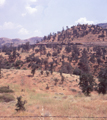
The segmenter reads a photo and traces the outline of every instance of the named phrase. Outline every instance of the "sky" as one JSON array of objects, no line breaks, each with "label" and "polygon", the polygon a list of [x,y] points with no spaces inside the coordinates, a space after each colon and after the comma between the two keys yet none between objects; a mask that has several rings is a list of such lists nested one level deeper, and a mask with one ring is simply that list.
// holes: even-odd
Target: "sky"
[{"label": "sky", "polygon": [[106,23],[107,21],[107,17],[106,13],[107,9],[107,0],[0,0],[0,37],[5,37],[13,39],[14,38],[26,39],[32,37],[37,37],[35,36],[42,37],[49,34],[57,33],[57,31],[61,31],[64,26],[64,28],[65,30],[67,25],[70,29],[70,27],[79,23],[82,24],[89,24]]}]

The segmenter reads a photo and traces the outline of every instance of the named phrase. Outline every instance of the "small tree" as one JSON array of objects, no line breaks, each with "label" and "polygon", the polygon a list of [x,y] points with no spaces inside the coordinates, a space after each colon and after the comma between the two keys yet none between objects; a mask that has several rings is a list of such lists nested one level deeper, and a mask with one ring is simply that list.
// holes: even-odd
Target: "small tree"
[{"label": "small tree", "polygon": [[81,75],[82,72],[79,68],[75,68],[73,72],[73,74],[77,75]]},{"label": "small tree", "polygon": [[0,55],[0,80],[1,78],[1,71],[2,65],[3,57],[4,56]]},{"label": "small tree", "polygon": [[55,81],[54,85],[56,86],[57,85],[58,79],[56,78],[53,80]]},{"label": "small tree", "polygon": [[32,67],[31,73],[33,74],[34,77],[35,71],[39,66],[36,64],[32,64],[31,68]]},{"label": "small tree", "polygon": [[93,91],[93,88],[95,84],[95,81],[92,75],[91,74],[83,73],[82,73],[80,77],[80,81],[79,84],[81,88],[83,93],[87,96],[89,96],[91,91]]},{"label": "small tree", "polygon": [[64,76],[61,76],[61,79],[62,85],[65,79]]},{"label": "small tree", "polygon": [[43,71],[41,69],[41,75],[43,75]]},{"label": "small tree", "polygon": [[51,61],[50,66],[51,76],[53,73],[53,61],[52,63]]},{"label": "small tree", "polygon": [[46,75],[49,76],[49,72],[47,71],[46,70]]},{"label": "small tree", "polygon": [[107,90],[107,68],[103,69],[99,72],[98,78],[99,82],[98,87],[98,92],[104,94],[106,94]]},{"label": "small tree", "polygon": [[24,99],[24,101],[20,100],[22,99],[21,95],[20,97],[17,97],[17,102],[16,107],[18,107],[14,110],[19,111],[21,111],[19,110],[25,111],[25,107],[24,106],[26,102]]},{"label": "small tree", "polygon": [[0,61],[0,80],[1,78],[1,59]]},{"label": "small tree", "polygon": [[82,70],[84,72],[89,73],[90,70],[88,62],[88,57],[86,49],[84,48],[82,52],[82,55],[78,64],[78,68]]},{"label": "small tree", "polygon": [[34,76],[36,68],[33,68],[31,71],[31,72],[33,75]]}]

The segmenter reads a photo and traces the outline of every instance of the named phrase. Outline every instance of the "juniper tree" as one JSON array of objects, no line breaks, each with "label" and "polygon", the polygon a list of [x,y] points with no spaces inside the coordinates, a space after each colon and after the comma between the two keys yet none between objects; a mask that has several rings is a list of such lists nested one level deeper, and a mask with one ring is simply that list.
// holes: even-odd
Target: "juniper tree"
[{"label": "juniper tree", "polygon": [[25,107],[24,106],[26,102],[27,101],[23,101],[20,99],[22,99],[21,95],[20,97],[17,97],[17,102],[16,107],[18,107],[14,110],[19,111],[21,111],[19,110],[25,111]]},{"label": "juniper tree", "polygon": [[0,80],[2,76],[1,75],[1,71],[2,65],[3,57],[4,56],[0,55]]},{"label": "juniper tree", "polygon": [[43,75],[43,71],[41,71],[41,75]]},{"label": "juniper tree", "polygon": [[1,78],[1,59],[0,61],[0,80]]},{"label": "juniper tree", "polygon": [[53,80],[55,81],[54,85],[57,85],[58,79],[56,78]]},{"label": "juniper tree", "polygon": [[50,63],[50,69],[52,75],[53,73],[53,62]]},{"label": "juniper tree", "polygon": [[83,49],[82,55],[78,64],[79,68],[80,69],[84,72],[89,73],[89,68],[88,61],[88,57],[86,49]]},{"label": "juniper tree", "polygon": [[16,48],[14,48],[13,51],[13,56],[12,54],[13,59],[16,59]]},{"label": "juniper tree", "polygon": [[31,73],[33,74],[34,77],[35,71],[39,66],[37,65],[39,64],[32,64],[31,68],[32,67]]},{"label": "juniper tree", "polygon": [[99,84],[98,85],[98,92],[104,94],[106,94],[107,92],[107,67],[105,68],[100,70],[99,74],[98,75]]},{"label": "juniper tree", "polygon": [[80,83],[79,81],[80,88],[81,88],[83,93],[87,96],[89,96],[91,91],[93,91],[94,85],[95,85],[95,81],[92,75],[88,73],[82,73],[80,76]]},{"label": "juniper tree", "polygon": [[64,76],[61,76],[61,79],[62,85],[65,79]]},{"label": "juniper tree", "polygon": [[49,72],[47,71],[46,70],[46,75],[49,76]]},{"label": "juniper tree", "polygon": [[90,60],[88,61],[92,61],[90,62],[95,63],[95,56],[96,55],[92,54]]}]

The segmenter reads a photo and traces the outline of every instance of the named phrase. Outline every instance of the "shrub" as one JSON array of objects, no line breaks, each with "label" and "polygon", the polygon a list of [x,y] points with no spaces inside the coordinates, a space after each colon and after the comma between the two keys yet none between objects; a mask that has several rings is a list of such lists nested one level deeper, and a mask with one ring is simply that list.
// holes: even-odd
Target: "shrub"
[{"label": "shrub", "polygon": [[51,53],[49,51],[47,54],[47,57],[51,56]]},{"label": "shrub", "polygon": [[13,95],[5,94],[4,95],[0,95],[0,101],[3,102],[8,102],[16,100],[15,99]]},{"label": "shrub", "polygon": [[25,111],[25,107],[24,106],[26,102],[27,101],[23,101],[20,99],[22,99],[21,95],[20,97],[17,97],[17,102],[16,107],[18,107],[14,110],[19,111],[21,111],[19,110]]},{"label": "shrub", "polygon": [[71,46],[66,46],[65,48],[66,52],[69,52],[67,53],[71,52]]},{"label": "shrub", "polygon": [[9,89],[9,86],[2,86],[4,87],[0,87],[0,93],[10,93],[15,92],[13,90]]},{"label": "shrub", "polygon": [[24,67],[23,70],[27,70],[28,69]]},{"label": "shrub", "polygon": [[16,69],[20,69],[19,65]]},{"label": "shrub", "polygon": [[73,72],[73,74],[77,75],[81,75],[82,72],[79,68],[75,68]]},{"label": "shrub", "polygon": [[99,35],[98,38],[101,38],[106,36],[102,34],[103,35]]},{"label": "shrub", "polygon": [[70,63],[66,62],[63,62],[63,64],[61,68],[62,73],[68,73],[66,74],[70,73],[68,74],[72,73],[72,69],[73,69]]},{"label": "shrub", "polygon": [[14,65],[15,66],[17,67],[23,63],[23,61],[19,60],[17,60]]},{"label": "shrub", "polygon": [[57,56],[57,52],[53,52],[52,56]]}]

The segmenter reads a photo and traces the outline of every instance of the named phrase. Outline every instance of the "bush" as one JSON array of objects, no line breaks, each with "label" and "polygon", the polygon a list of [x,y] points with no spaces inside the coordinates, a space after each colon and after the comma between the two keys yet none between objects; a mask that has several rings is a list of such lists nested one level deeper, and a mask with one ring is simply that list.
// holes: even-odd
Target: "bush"
[{"label": "bush", "polygon": [[103,35],[99,35],[98,38],[101,38],[106,36],[102,34]]},{"label": "bush", "polygon": [[57,56],[57,52],[53,52],[52,56]]},{"label": "bush", "polygon": [[20,69],[19,65],[16,69]]},{"label": "bush", "polygon": [[30,57],[26,57],[26,62],[30,62],[31,60],[31,58]]},{"label": "bush", "polygon": [[24,106],[26,102],[27,101],[22,101],[22,97],[20,96],[21,97],[17,97],[17,102],[16,107],[18,107],[14,110],[19,111],[21,111],[19,110],[25,111],[25,107]]},{"label": "bush", "polygon": [[6,102],[15,101],[15,99],[13,95],[5,94],[4,95],[0,95],[0,102]]},{"label": "bush", "polygon": [[24,62],[20,60],[17,60],[14,65],[14,66],[19,67],[19,65],[20,65]]},{"label": "bush", "polygon": [[51,56],[51,53],[49,51],[47,54],[47,57]]},{"label": "bush", "polygon": [[73,74],[77,75],[81,75],[82,72],[79,68],[75,68],[73,72]]},{"label": "bush", "polygon": [[66,46],[65,48],[66,52],[69,52],[67,53],[71,52],[71,47],[70,46]]},{"label": "bush", "polygon": [[4,87],[0,87],[0,93],[10,93],[15,92],[13,90],[9,89],[9,86],[2,86]]},{"label": "bush", "polygon": [[68,74],[72,73],[72,69],[73,69],[70,63],[64,62],[61,68],[62,73],[67,73]]},{"label": "bush", "polygon": [[23,70],[27,70],[28,69],[24,67]]}]

